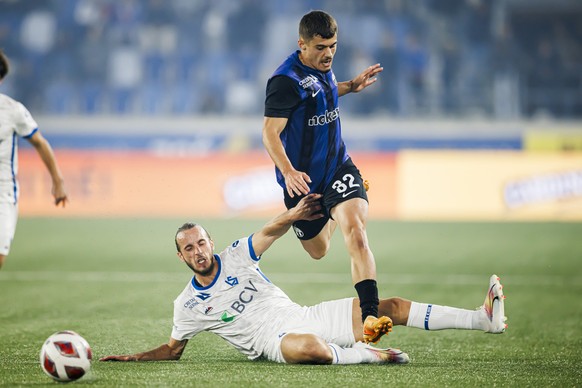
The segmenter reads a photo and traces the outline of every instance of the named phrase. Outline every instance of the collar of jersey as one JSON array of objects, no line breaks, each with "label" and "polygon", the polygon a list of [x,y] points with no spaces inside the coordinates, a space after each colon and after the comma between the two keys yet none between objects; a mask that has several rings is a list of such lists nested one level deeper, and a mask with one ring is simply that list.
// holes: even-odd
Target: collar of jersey
[{"label": "collar of jersey", "polygon": [[214,257],[218,265],[218,269],[216,275],[213,280],[209,285],[205,287],[201,287],[197,285],[196,286],[195,277],[194,275],[191,280],[191,285],[197,290],[206,290],[210,288],[215,284],[221,273],[221,260],[218,254],[214,254]]}]

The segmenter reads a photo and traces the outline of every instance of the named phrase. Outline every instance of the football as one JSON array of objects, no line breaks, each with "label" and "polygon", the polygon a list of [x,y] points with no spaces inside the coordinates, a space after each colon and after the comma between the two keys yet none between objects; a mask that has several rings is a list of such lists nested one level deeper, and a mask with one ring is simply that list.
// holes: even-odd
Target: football
[{"label": "football", "polygon": [[42,370],[49,376],[55,380],[62,382],[74,381],[84,376],[90,369],[91,365],[92,353],[88,342],[78,334],[72,331],[61,331],[49,336],[42,346],[40,354],[40,362]]}]

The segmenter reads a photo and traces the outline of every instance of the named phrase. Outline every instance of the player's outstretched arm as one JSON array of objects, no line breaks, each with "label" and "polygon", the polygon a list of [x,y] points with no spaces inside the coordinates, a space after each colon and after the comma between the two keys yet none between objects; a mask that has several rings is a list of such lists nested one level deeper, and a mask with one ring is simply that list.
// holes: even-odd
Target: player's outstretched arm
[{"label": "player's outstretched arm", "polygon": [[64,185],[64,180],[57,164],[55,156],[49,143],[41,134],[38,130],[34,135],[29,138],[29,142],[33,145],[48,170],[52,180],[52,194],[54,198],[56,207],[62,204],[63,208],[68,200],[68,197]]},{"label": "player's outstretched arm", "polygon": [[296,195],[304,195],[308,194],[310,189],[308,184],[311,183],[311,179],[305,172],[297,171],[290,162],[280,138],[280,134],[284,129],[288,121],[286,118],[270,117],[265,117],[262,134],[263,143],[271,158],[284,177],[288,194],[292,198]]},{"label": "player's outstretched arm", "polygon": [[382,68],[379,63],[369,67],[353,79],[352,80],[338,83],[338,94],[340,97],[346,94],[351,93],[357,93],[361,91],[371,85],[377,81],[376,75],[383,71],[383,66]]},{"label": "player's outstretched arm", "polygon": [[309,194],[301,199],[296,206],[284,212],[270,221],[259,231],[254,234],[252,238],[253,250],[257,256],[262,255],[272,244],[275,241],[286,233],[295,221],[304,220],[308,221],[318,219],[323,217],[321,210],[321,205],[319,201],[322,196],[321,194]]},{"label": "player's outstretched arm", "polygon": [[111,355],[100,358],[100,361],[151,361],[174,360],[179,360],[187,344],[188,340],[177,341],[171,337],[168,344],[164,344],[152,350],[131,355]]}]

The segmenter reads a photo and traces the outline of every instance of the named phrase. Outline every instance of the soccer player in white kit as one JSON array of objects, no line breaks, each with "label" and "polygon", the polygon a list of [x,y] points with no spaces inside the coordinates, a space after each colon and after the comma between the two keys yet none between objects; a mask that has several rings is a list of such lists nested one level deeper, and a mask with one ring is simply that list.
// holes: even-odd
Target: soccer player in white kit
[{"label": "soccer player in white kit", "polygon": [[[176,360],[180,358],[188,341],[200,332],[207,331],[217,334],[250,359],[264,358],[281,363],[339,364],[378,363],[407,363],[410,357],[398,349],[379,349],[364,343],[358,298],[348,298],[325,302],[309,307],[297,305],[262,273],[258,265],[262,254],[298,220],[310,220],[319,216],[321,194],[308,194],[294,207],[279,215],[254,234],[238,240],[218,254],[214,254],[214,243],[203,226],[188,222],[179,228],[175,240],[178,257],[194,272],[194,276],[174,302],[174,321],[169,342],[149,351],[128,355],[115,355],[103,357],[100,361],[135,361]],[[387,331],[391,331],[392,323],[429,330],[437,330],[450,328],[479,330],[492,333],[501,333],[505,331],[504,305],[502,287],[497,276],[490,277],[489,287],[484,304],[476,311],[437,305],[412,302],[398,297],[380,300],[379,313],[393,318]]]},{"label": "soccer player in white kit", "polygon": [[[52,180],[52,192],[56,206],[65,206],[67,199],[63,178],[56,161],[51,146],[38,130],[38,125],[24,105],[5,95],[0,93],[0,269],[9,253],[17,224],[19,188],[17,179],[18,165],[17,151],[18,147],[17,137],[22,137],[28,140],[35,148],[50,173]],[[0,50],[0,84],[8,72],[9,63],[5,55]]]}]

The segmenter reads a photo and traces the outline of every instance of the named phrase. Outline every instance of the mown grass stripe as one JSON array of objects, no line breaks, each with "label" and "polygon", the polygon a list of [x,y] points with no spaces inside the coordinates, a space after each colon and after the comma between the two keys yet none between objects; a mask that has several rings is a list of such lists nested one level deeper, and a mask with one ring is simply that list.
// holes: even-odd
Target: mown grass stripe
[{"label": "mown grass stripe", "polygon": [[[185,272],[118,272],[96,271],[78,271],[74,272],[54,271],[5,271],[0,273],[0,281],[35,282],[39,281],[80,282],[151,282],[188,281],[189,277]],[[452,274],[442,275],[420,274],[377,274],[378,283],[386,283],[404,285],[424,285],[447,284],[469,285],[482,284],[489,274]],[[306,283],[333,284],[340,284],[350,281],[350,274],[330,273],[269,273],[269,278],[277,283],[301,284]],[[547,286],[582,286],[582,276],[538,275],[506,275],[501,277],[504,284],[527,285],[535,284]]]}]

